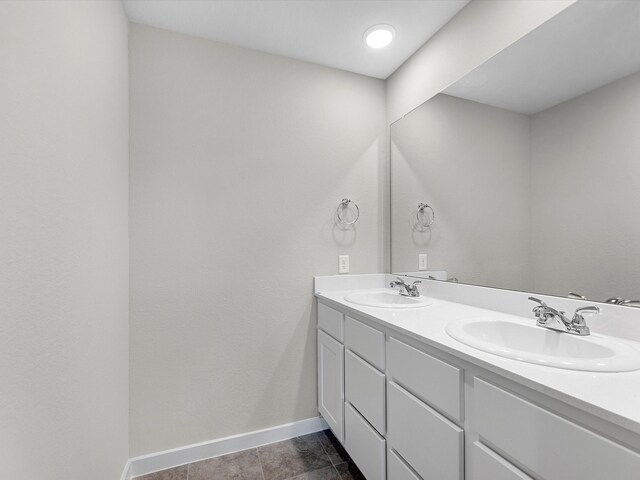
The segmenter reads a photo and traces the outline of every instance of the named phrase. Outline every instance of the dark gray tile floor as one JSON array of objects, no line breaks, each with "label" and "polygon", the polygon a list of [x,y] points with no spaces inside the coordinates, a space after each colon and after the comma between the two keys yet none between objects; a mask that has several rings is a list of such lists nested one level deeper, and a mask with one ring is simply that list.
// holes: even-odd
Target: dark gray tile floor
[{"label": "dark gray tile floor", "polygon": [[138,477],[134,480],[365,480],[342,446],[329,430],[291,439],[174,468]]}]

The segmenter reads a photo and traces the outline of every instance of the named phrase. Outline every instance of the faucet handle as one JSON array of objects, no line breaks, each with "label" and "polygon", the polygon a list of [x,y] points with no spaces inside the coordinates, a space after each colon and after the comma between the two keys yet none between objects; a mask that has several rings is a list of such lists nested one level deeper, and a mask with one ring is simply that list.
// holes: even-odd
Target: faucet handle
[{"label": "faucet handle", "polygon": [[576,309],[572,320],[572,324],[582,326],[587,326],[584,319],[584,315],[600,313],[600,308],[596,306],[587,306]]},{"label": "faucet handle", "polygon": [[600,313],[600,308],[596,306],[588,306],[579,308],[575,311],[575,316],[581,316],[585,314],[595,314]]},{"label": "faucet handle", "polygon": [[550,316],[549,308],[546,303],[535,297],[528,297],[528,301],[529,300],[538,304],[538,306],[534,307],[532,311],[538,320],[538,324],[542,325],[546,323]]},{"label": "faucet handle", "polygon": [[569,298],[586,300],[587,298],[584,296],[580,294],[572,292],[571,292],[566,296]]},{"label": "faucet handle", "polygon": [[575,312],[571,322],[571,331],[572,331],[580,335],[590,335],[590,330],[586,324],[585,320],[583,315],[588,314],[596,314],[600,312],[600,308],[596,306],[588,306],[586,307],[578,308]]},{"label": "faucet handle", "polygon": [[539,304],[539,305],[543,307],[547,307],[547,304],[545,303],[541,300],[535,297],[528,297],[528,300]]}]

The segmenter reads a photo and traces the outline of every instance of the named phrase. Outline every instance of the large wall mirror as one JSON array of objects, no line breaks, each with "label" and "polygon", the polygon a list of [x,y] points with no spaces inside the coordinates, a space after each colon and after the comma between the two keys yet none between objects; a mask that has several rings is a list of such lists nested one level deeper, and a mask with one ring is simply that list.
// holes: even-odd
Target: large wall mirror
[{"label": "large wall mirror", "polygon": [[[640,1],[581,0],[570,7],[392,125],[391,134],[391,272],[441,279],[456,279],[463,283],[565,296],[573,292],[596,302],[614,299],[640,300]],[[427,255],[426,271],[419,262],[421,253]]]}]

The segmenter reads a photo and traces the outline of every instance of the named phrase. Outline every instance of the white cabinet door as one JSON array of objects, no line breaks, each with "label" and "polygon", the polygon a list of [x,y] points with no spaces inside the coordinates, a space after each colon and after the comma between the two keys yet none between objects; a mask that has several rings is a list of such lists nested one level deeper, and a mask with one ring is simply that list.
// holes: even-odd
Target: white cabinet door
[{"label": "white cabinet door", "polygon": [[322,331],[318,329],[318,401],[319,411],[339,441],[344,442],[343,428],[344,422],[344,346]]}]

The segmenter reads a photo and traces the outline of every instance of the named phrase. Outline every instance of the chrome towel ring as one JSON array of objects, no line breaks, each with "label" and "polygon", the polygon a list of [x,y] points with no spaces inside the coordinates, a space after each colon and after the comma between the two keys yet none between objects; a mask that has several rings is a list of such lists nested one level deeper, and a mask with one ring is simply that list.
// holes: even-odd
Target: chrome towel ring
[{"label": "chrome towel ring", "polygon": [[[435,212],[433,208],[429,205],[425,203],[419,203],[418,208],[416,215],[417,224],[422,227],[427,228],[431,227],[435,221]],[[428,221],[424,221],[426,216],[428,220],[428,217],[425,212],[427,209],[431,211],[431,219]]]},{"label": "chrome towel ring", "polygon": [[[358,205],[350,199],[344,198],[337,207],[336,212],[337,217],[339,221],[342,225],[349,226],[353,225],[358,221],[360,213]],[[350,204],[354,206],[355,212],[355,218],[351,221],[346,221],[345,211],[349,209]]]}]

